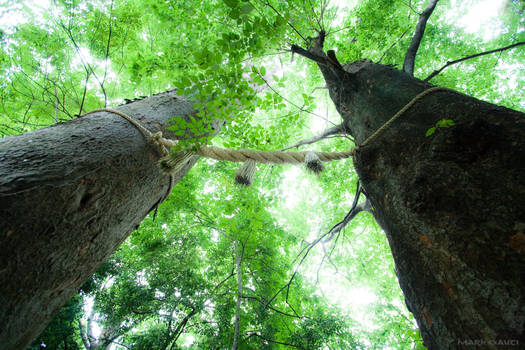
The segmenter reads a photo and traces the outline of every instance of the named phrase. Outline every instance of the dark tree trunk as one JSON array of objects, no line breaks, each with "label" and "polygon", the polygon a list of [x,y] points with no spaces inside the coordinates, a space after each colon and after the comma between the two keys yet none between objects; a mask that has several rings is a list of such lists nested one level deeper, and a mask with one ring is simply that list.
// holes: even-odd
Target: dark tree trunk
[{"label": "dark tree trunk", "polygon": [[[375,140],[358,151],[354,161],[362,185],[373,206],[374,216],[386,233],[394,257],[397,275],[409,309],[415,316],[428,349],[516,349],[525,343],[525,114],[487,103],[453,91],[437,91],[423,98]],[[345,65],[346,72],[321,66],[332,98],[345,122],[346,128],[360,144],[418,94],[432,86],[392,68],[363,61]],[[456,125],[446,128],[439,128],[432,136],[425,136],[427,130],[443,119],[452,119]]]},{"label": "dark tree trunk", "polygon": [[[170,177],[160,171],[157,163],[161,154],[157,146],[147,139],[127,121],[115,114],[101,112],[65,123],[21,135],[0,139],[0,344],[2,349],[24,349],[44,328],[56,312],[94,272],[97,268],[161,201],[170,189]],[[192,113],[191,103],[177,97],[173,91],[114,108],[135,118],[152,131],[162,131],[166,136],[169,120],[176,116],[187,116]],[[177,183],[197,160],[195,156],[180,173],[174,175],[173,182]]]}]

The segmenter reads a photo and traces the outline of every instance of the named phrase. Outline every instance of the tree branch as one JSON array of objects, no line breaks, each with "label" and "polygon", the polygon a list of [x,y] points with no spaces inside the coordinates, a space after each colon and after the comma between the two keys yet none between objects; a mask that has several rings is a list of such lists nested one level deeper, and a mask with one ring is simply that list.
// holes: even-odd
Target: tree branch
[{"label": "tree branch", "polygon": [[423,36],[425,30],[426,24],[428,20],[435,8],[437,3],[440,0],[429,0],[429,3],[427,7],[422,13],[419,18],[418,22],[416,26],[415,32],[409,47],[405,56],[402,70],[413,76],[416,55]]},{"label": "tree branch", "polygon": [[302,140],[298,142],[291,146],[289,146],[281,150],[281,151],[285,151],[289,149],[301,147],[300,146],[311,144],[319,141],[328,137],[329,136],[340,134],[344,132],[344,126],[345,125],[341,124],[327,129],[320,134],[307,139]]},{"label": "tree branch", "polygon": [[325,236],[329,234],[330,236],[322,241],[326,243],[332,240],[334,236],[343,230],[353,219],[356,215],[362,211],[371,211],[371,205],[367,197],[365,202],[358,205],[358,201],[360,196],[363,191],[360,187],[360,183],[358,180],[356,188],[356,194],[351,208],[342,221],[339,222],[331,228]]},{"label": "tree branch", "polygon": [[329,64],[327,58],[315,54],[302,48],[302,47],[296,45],[292,45],[291,48],[292,53],[296,53],[313,61],[319,64],[324,66],[328,66]]},{"label": "tree branch", "polygon": [[192,309],[190,313],[186,315],[182,321],[178,324],[177,328],[173,331],[174,338],[171,345],[170,349],[173,349],[178,339],[183,332],[188,322],[197,312],[195,309]]},{"label": "tree branch", "polygon": [[392,43],[390,47],[386,50],[385,50],[383,54],[377,63],[381,63],[381,62],[388,52],[390,50],[399,42],[401,41],[401,40],[405,35],[408,31],[408,29],[406,29],[399,37],[396,41]]},{"label": "tree branch", "polygon": [[335,225],[327,232],[320,236],[311,243],[308,243],[299,253],[293,263],[302,255],[302,257],[296,267],[294,272],[288,282],[275,293],[265,305],[265,310],[281,292],[286,289],[286,303],[299,318],[302,318],[288,302],[288,298],[291,284],[293,281],[300,267],[305,260],[311,250],[320,242],[325,243],[331,241],[336,234],[340,233],[357,214],[362,211],[371,211],[371,205],[368,199],[363,203],[358,205],[358,202],[360,195],[365,192],[360,188],[360,183],[358,180],[356,188],[356,194],[351,209],[346,215],[344,219]]},{"label": "tree branch", "polygon": [[104,84],[106,80],[108,71],[108,64],[110,52],[110,47],[112,32],[112,13],[114,2],[113,0],[112,0],[110,5],[109,18],[109,30],[107,43],[106,47],[105,62],[104,71],[104,75],[102,81],[101,86],[104,96],[104,107],[107,107],[107,96]]},{"label": "tree branch", "polygon": [[[306,44],[307,41],[299,31],[288,21],[287,20],[287,23],[299,36]],[[273,10],[277,15],[284,19],[285,19],[285,17],[271,5],[267,0],[264,4]]]},{"label": "tree branch", "polygon": [[447,63],[439,69],[431,73],[428,77],[423,80],[427,82],[434,77],[440,73],[446,68],[454,64],[459,63],[466,60],[485,55],[490,54],[497,52],[501,52],[515,47],[520,46],[525,44],[525,42],[519,42],[514,44],[500,48],[471,55],[452,61],[447,61]]},{"label": "tree branch", "polygon": [[[271,310],[284,316],[301,319],[304,318],[293,314],[291,314],[287,313],[277,309],[269,305],[266,307]],[[242,298],[252,300],[254,300],[258,302],[262,305],[266,306],[266,303],[262,300],[254,296],[251,296],[243,295]]]},{"label": "tree branch", "polygon": [[304,102],[302,107],[290,100],[285,97],[280,93],[273,87],[271,85],[265,78],[262,74],[258,73],[258,75],[272,91],[288,103],[299,110],[299,112],[304,112],[324,120],[334,125],[336,124],[332,122],[326,118],[313,112],[309,111],[309,110],[304,108],[305,106]]}]

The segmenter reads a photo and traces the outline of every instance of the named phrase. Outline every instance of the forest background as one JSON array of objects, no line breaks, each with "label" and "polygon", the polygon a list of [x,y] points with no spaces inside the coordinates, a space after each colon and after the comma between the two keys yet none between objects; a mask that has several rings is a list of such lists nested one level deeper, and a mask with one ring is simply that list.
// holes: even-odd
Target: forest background
[{"label": "forest background", "polygon": [[[350,160],[330,163],[319,177],[292,166],[259,166],[253,186],[243,189],[233,183],[234,164],[202,159],[178,185],[154,215],[150,215],[57,316],[31,347],[37,349],[43,344],[52,349],[132,348],[137,349],[227,348],[237,341],[239,348],[370,349],[423,349],[416,323],[405,305],[386,238],[369,213],[360,213],[339,235],[318,240],[346,215],[354,200],[357,178]],[[327,33],[325,47],[336,48],[341,63],[365,58],[400,68],[425,1],[284,1],[130,1],[60,1],[49,3],[4,2],[1,15],[0,92],[0,132],[5,136],[19,134],[76,118],[88,111],[176,88],[199,108],[227,122],[211,142],[217,146],[266,150],[283,149],[338,125],[341,119],[333,107],[317,66],[290,52],[290,44],[303,43],[323,28]],[[440,1],[429,22],[417,58],[415,76],[422,79],[449,61],[523,41],[523,1],[452,1]],[[481,99],[521,111],[525,110],[523,82],[524,51],[521,47],[475,58],[451,66],[432,79],[433,84],[449,87]],[[321,151],[345,151],[353,144],[347,138],[334,133],[305,148]]]}]

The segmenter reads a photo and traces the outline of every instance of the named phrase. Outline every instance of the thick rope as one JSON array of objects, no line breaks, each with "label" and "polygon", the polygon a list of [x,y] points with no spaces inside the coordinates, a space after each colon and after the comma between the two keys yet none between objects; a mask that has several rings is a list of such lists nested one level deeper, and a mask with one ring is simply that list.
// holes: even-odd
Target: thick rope
[{"label": "thick rope", "polygon": [[[112,113],[118,115],[123,118],[129,122],[136,128],[147,138],[148,138],[158,146],[162,153],[164,158],[165,157],[169,156],[169,148],[177,144],[177,142],[163,138],[161,132],[153,133],[151,132],[131,117],[124,113],[113,109],[107,108],[100,108],[88,112],[80,117],[99,112],[103,112]],[[175,184],[174,178],[174,174],[169,174],[169,182],[167,191],[165,193],[157,202],[153,207],[154,209],[154,214],[153,219],[155,219],[157,212],[158,207],[169,195]]]},{"label": "thick rope", "polygon": [[80,117],[99,112],[106,112],[115,114],[120,116],[125,119],[129,122],[142,133],[145,137],[150,139],[159,146],[160,149],[164,156],[168,155],[169,153],[168,149],[171,147],[176,145],[177,143],[176,141],[170,140],[162,137],[162,132],[153,133],[151,132],[134,119],[126,114],[117,110],[112,109],[108,108],[100,108],[88,112]]},{"label": "thick rope", "polygon": [[[251,160],[261,163],[274,164],[304,164],[307,153],[306,151],[301,152],[261,151],[244,149],[236,150],[203,145],[195,153],[201,156],[221,161],[243,162]],[[347,152],[312,152],[323,162],[345,159],[353,156],[359,148],[364,147],[370,143],[390,126],[395,121],[417,102],[427,95],[439,91],[456,91],[443,87],[434,87],[424,91],[416,96],[391,118],[372,134],[360,145],[353,149]],[[177,141],[170,140],[162,137],[162,132],[152,133],[131,117],[119,111],[107,108],[102,108],[89,111],[83,116],[98,112],[107,112],[119,115],[125,119],[142,132],[145,137],[149,138],[160,147],[165,158],[169,157],[169,148],[177,145]],[[172,162],[179,163],[183,161],[175,158]]]},{"label": "thick rope", "polygon": [[[290,152],[272,151],[272,152],[242,149],[238,150],[226,149],[213,146],[201,146],[197,153],[199,155],[221,161],[242,162],[249,160],[254,160],[259,163],[276,164],[304,164],[307,151],[299,152]],[[325,162],[338,160],[348,158],[352,156],[354,152],[353,150],[346,152],[313,152],[318,156],[320,160]]]}]

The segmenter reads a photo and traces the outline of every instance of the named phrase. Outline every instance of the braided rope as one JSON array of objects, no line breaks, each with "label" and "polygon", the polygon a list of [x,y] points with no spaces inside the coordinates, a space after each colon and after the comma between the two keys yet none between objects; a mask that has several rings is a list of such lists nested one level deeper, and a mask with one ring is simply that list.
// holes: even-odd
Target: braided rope
[{"label": "braided rope", "polygon": [[115,114],[120,116],[125,119],[129,122],[145,135],[147,137],[153,138],[153,133],[152,133],[138,122],[131,117],[124,113],[113,109],[107,108],[102,108],[98,109],[92,110],[81,116],[83,117],[87,115],[99,112],[106,112]]},{"label": "braided rope", "polygon": [[[162,132],[153,133],[148,130],[137,121],[131,117],[124,113],[113,109],[107,108],[100,108],[88,112],[80,117],[99,112],[105,112],[112,113],[118,115],[123,118],[129,122],[142,133],[145,137],[150,139],[156,144],[157,144],[163,155],[165,157],[169,156],[169,147],[176,145],[176,141],[169,140],[162,137]],[[154,220],[157,213],[157,209],[160,204],[168,197],[175,184],[174,178],[174,174],[169,174],[169,182],[167,190],[164,195],[160,198],[154,206]]]},{"label": "braided rope", "polygon": [[88,112],[80,117],[99,112],[106,112],[115,114],[120,116],[125,119],[129,122],[142,133],[145,137],[150,139],[158,145],[164,156],[167,156],[169,153],[168,149],[176,145],[177,141],[170,140],[162,137],[162,132],[153,133],[148,130],[137,121],[131,117],[124,113],[110,108],[99,108]]},{"label": "braided rope", "polygon": [[[296,152],[268,151],[262,151],[245,149],[235,150],[203,145],[195,153],[201,156],[221,161],[243,162],[251,160],[261,163],[274,164],[304,164],[308,151]],[[439,91],[448,91],[457,92],[448,88],[442,87],[434,87],[424,91],[416,96],[392,117],[366,139],[362,144],[347,152],[311,152],[319,157],[319,160],[324,162],[345,159],[354,156],[356,152],[359,148],[364,147],[370,143],[390,126],[395,121],[417,102],[427,95]],[[84,114],[83,116],[98,112],[109,112],[120,116],[125,119],[142,132],[144,136],[149,138],[158,145],[165,157],[169,155],[169,148],[177,145],[177,141],[167,139],[163,137],[161,132],[152,133],[131,117],[119,111],[108,108],[102,108],[93,110]]]},{"label": "braided rope", "polygon": [[[213,146],[201,146],[197,153],[199,155],[209,158],[222,161],[243,162],[249,160],[253,160],[260,163],[279,164],[304,164],[307,152],[292,152],[270,151],[272,152],[243,149],[238,150],[226,149]],[[353,150],[346,152],[313,152],[318,156],[320,160],[326,162],[349,158],[354,154]]]}]

